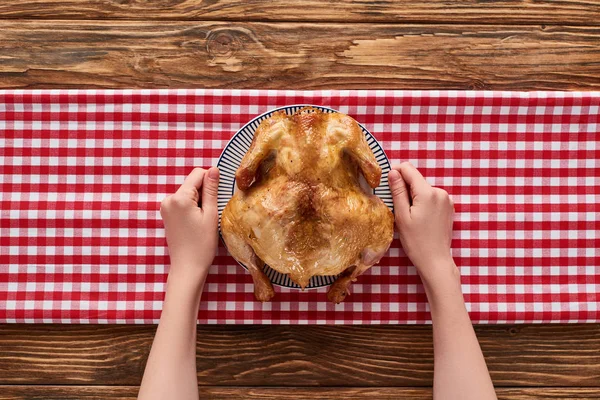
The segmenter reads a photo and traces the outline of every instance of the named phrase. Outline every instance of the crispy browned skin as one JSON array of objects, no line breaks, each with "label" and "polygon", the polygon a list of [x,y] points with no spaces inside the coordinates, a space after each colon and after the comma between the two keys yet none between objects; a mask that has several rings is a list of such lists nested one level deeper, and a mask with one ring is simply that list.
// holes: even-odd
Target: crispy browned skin
[{"label": "crispy browned skin", "polygon": [[304,289],[313,275],[341,275],[331,287],[327,297],[338,304],[346,296],[350,283],[379,260],[388,249],[393,237],[393,214],[378,197],[365,193],[359,184],[359,169],[372,188],[379,186],[381,171],[359,125],[351,117],[339,113],[331,114],[312,109],[302,109],[291,117],[280,111],[261,123],[255,133],[253,141],[236,174],[238,190],[223,211],[221,225],[223,237],[231,254],[248,268],[254,280],[257,300],[268,301],[274,294],[272,286],[262,270],[264,263],[285,274]]}]

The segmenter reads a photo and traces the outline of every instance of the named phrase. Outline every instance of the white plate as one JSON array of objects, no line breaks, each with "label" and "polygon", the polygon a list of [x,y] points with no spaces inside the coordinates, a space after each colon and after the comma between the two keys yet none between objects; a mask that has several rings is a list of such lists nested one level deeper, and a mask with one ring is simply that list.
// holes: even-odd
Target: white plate
[{"label": "white plate", "polygon": [[[328,113],[334,113],[339,111],[326,107],[311,105],[293,105],[273,109],[254,118],[235,133],[224,149],[218,161],[217,165],[220,170],[220,180],[218,193],[219,231],[222,211],[236,190],[235,175],[243,157],[250,147],[255,131],[261,122],[276,112],[282,110],[288,115],[292,115],[303,107],[312,107]],[[382,147],[368,130],[359,123],[365,135],[367,142],[374,154],[378,163],[382,169],[382,178],[379,186],[372,191],[390,208],[393,209],[393,202],[391,193],[389,189],[387,177],[390,169],[390,163]],[[266,265],[264,271],[274,285],[292,288],[301,288],[291,281],[287,275],[279,273]],[[329,285],[335,281],[336,276],[313,276],[306,288],[315,288]],[[243,264],[239,263],[242,267],[247,268]]]}]

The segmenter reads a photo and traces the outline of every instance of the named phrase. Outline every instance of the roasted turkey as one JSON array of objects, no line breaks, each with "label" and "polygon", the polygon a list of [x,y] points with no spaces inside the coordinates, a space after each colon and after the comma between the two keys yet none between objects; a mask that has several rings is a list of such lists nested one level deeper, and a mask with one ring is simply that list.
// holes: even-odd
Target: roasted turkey
[{"label": "roasted turkey", "polygon": [[265,263],[280,273],[286,274],[303,289],[307,286],[311,277],[318,275],[339,275],[328,291],[328,299],[338,304],[349,292],[350,283],[381,259],[388,249],[393,237],[393,215],[387,206],[369,190],[364,190],[360,183],[360,173],[372,189],[379,185],[382,171],[366,141],[363,131],[354,119],[341,113],[328,113],[307,106],[290,116],[279,110],[260,124],[236,174],[237,190],[223,211],[221,222],[222,236],[231,255],[248,268],[254,282],[256,299],[268,302],[274,295],[272,284],[263,271]]}]

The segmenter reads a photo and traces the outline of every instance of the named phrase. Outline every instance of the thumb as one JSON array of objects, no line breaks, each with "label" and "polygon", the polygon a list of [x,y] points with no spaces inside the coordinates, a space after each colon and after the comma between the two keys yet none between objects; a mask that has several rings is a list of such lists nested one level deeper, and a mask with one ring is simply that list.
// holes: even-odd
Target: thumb
[{"label": "thumb", "polygon": [[219,179],[219,170],[215,167],[211,167],[205,177],[202,189],[202,201],[201,208],[206,212],[217,212],[217,199]]},{"label": "thumb", "polygon": [[395,216],[401,221],[410,217],[410,204],[408,188],[400,172],[395,169],[391,169],[388,174],[388,180],[393,199]]}]

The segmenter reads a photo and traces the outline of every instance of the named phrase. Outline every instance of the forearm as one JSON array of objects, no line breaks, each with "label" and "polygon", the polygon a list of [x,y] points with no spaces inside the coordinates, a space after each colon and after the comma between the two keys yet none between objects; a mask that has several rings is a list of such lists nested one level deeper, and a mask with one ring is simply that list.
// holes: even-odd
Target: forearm
[{"label": "forearm", "polygon": [[439,268],[443,273],[434,279],[424,280],[432,317],[433,325],[434,359],[434,400],[451,399],[475,399],[479,400],[496,399],[494,389],[475,333],[464,303],[458,271],[453,263],[446,268]]},{"label": "forearm", "polygon": [[[196,367],[196,327],[199,302],[206,274],[202,270],[198,275],[193,277],[183,274],[170,273],[167,284],[167,289],[160,320],[147,364],[138,398],[144,400],[175,399],[198,399]],[[183,270],[185,268],[172,268],[172,271]]]}]

